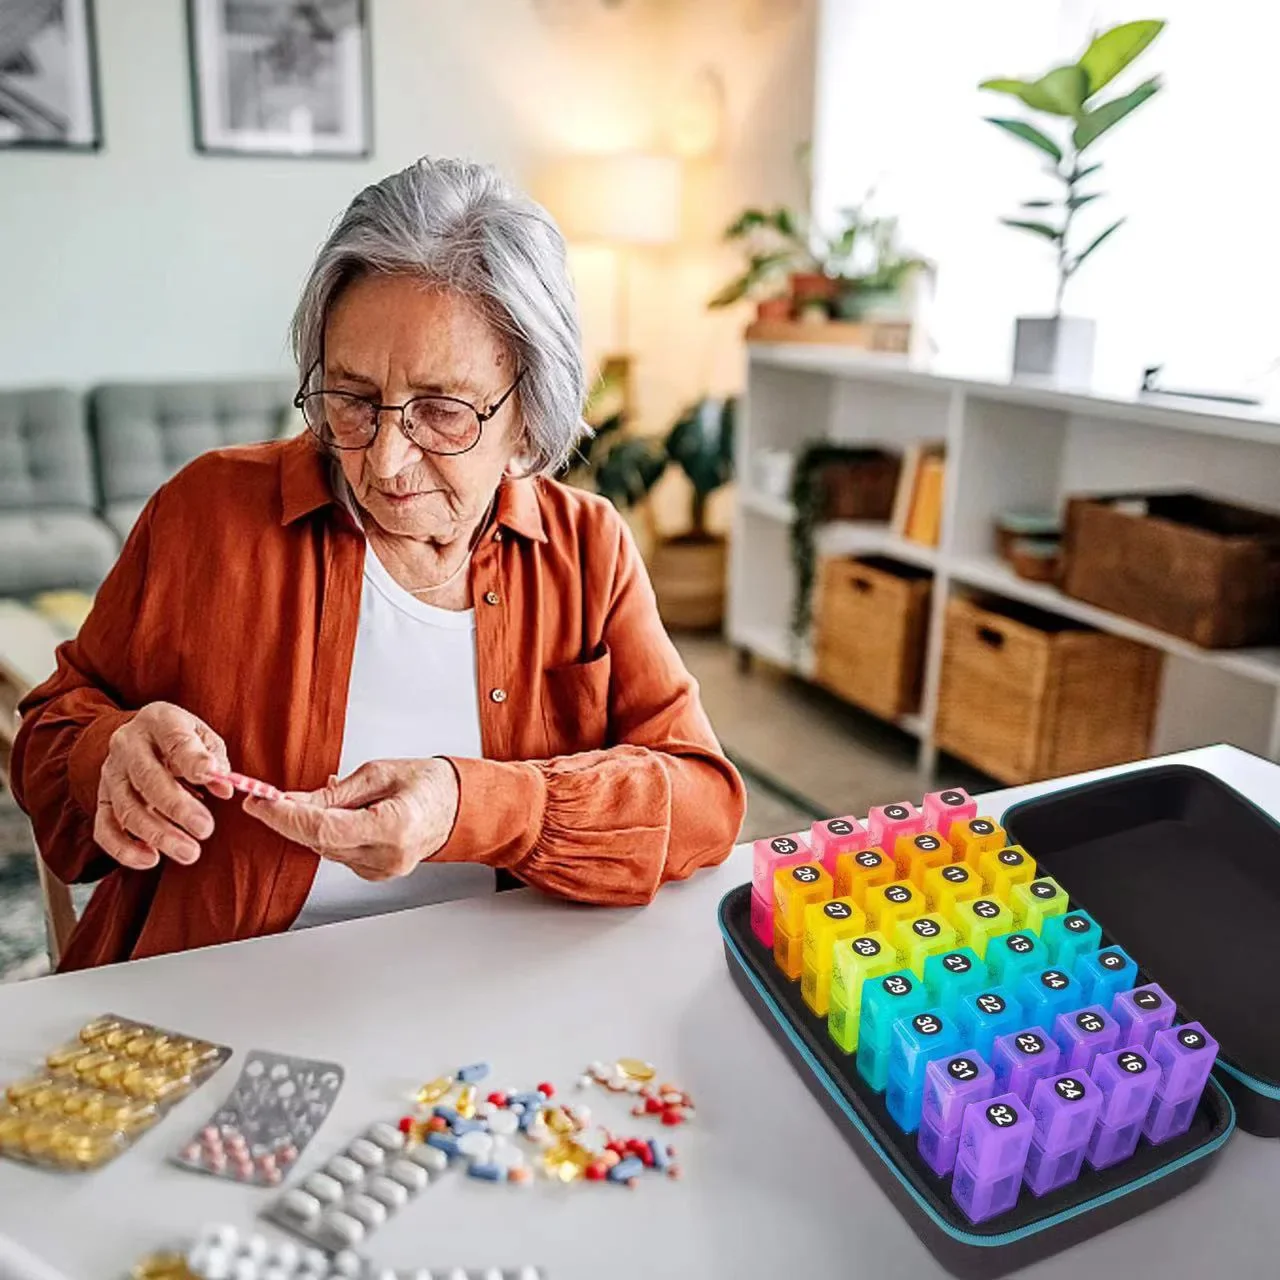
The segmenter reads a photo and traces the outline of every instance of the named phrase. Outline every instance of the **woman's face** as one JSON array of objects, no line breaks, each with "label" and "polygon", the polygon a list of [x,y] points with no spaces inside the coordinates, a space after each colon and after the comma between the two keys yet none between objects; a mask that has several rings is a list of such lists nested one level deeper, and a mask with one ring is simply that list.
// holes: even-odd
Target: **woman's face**
[{"label": "woman's face", "polygon": [[[500,399],[517,377],[514,359],[474,303],[462,295],[429,288],[407,276],[375,275],[361,278],[346,288],[332,307],[325,326],[323,387],[377,399],[380,404],[400,405],[417,395],[438,394],[460,398],[482,410]],[[450,456],[425,453],[399,430],[399,414],[383,413],[377,438],[367,450],[338,452],[343,472],[361,507],[388,534],[446,544],[467,533],[486,509],[521,439],[517,392],[483,426],[478,443],[469,452]]]}]

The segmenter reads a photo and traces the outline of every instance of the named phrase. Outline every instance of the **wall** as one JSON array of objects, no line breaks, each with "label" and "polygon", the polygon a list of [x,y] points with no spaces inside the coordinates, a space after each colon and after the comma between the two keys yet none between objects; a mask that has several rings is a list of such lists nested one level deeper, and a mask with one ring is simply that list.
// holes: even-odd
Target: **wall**
[{"label": "wall", "polygon": [[1125,0],[977,0],[822,0],[814,151],[817,203],[828,211],[859,197],[875,182],[883,211],[899,213],[910,243],[939,262],[933,330],[943,361],[975,372],[1007,371],[1015,314],[1043,314],[1052,308],[1054,274],[1042,242],[997,223],[1024,199],[1051,192],[1033,152],[982,121],[985,114],[1016,114],[1017,103],[975,89],[980,79],[1004,74],[1033,76],[1083,49],[1091,31],[1142,16],[1165,16],[1168,27],[1124,85],[1160,72],[1166,90],[1097,145],[1108,199],[1089,211],[1095,230],[1124,213],[1129,221],[1070,284],[1066,311],[1098,320],[1097,374],[1101,385],[1133,390],[1144,365],[1165,362],[1171,384],[1243,389],[1280,398],[1280,321],[1274,303],[1280,284],[1280,247],[1270,229],[1276,183],[1267,122],[1273,117],[1271,60],[1280,35],[1280,10],[1248,0],[1162,0],[1148,7]]},{"label": "wall", "polygon": [[[457,154],[496,163],[520,181],[530,182],[547,156],[568,150],[668,145],[675,108],[700,69],[713,65],[725,81],[725,130],[713,153],[690,162],[688,236],[680,247],[637,256],[631,321],[644,416],[658,425],[703,388],[733,389],[741,378],[740,315],[707,317],[701,304],[733,264],[713,240],[742,201],[795,194],[792,154],[810,128],[813,0],[710,0],[693,7],[670,0],[628,0],[611,8],[596,0],[483,0],[429,5],[416,0],[372,0],[376,155],[367,162],[198,157],[192,146],[184,6],[174,0],[107,0],[96,7],[106,149],[98,155],[0,152],[0,386],[52,382],[85,385],[104,379],[222,376],[288,371],[285,330],[302,275],[332,220],[361,186],[425,153]],[[575,252],[590,350],[607,347],[609,305],[588,255]]]}]

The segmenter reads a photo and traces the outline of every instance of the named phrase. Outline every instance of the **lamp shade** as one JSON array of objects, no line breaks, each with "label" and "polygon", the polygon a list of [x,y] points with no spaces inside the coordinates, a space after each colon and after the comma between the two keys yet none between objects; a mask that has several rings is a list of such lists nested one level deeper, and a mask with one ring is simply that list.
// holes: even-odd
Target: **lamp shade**
[{"label": "lamp shade", "polygon": [[676,158],[658,155],[624,154],[567,158],[551,166],[540,184],[543,200],[559,224],[568,241],[601,241],[615,244],[658,245],[671,243],[678,238],[681,218],[681,166]]}]

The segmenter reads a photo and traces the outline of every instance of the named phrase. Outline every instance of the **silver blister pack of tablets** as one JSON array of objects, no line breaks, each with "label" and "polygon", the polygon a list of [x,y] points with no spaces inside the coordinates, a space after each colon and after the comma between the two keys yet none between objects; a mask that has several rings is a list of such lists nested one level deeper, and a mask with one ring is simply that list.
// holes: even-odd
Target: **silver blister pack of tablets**
[{"label": "silver blister pack of tablets", "polygon": [[354,1249],[448,1170],[449,1155],[427,1142],[410,1145],[404,1133],[390,1123],[378,1122],[348,1144],[344,1152],[330,1158],[322,1168],[282,1194],[267,1209],[264,1216],[306,1240],[328,1250]]},{"label": "silver blister pack of tablets", "polygon": [[264,1186],[279,1185],[330,1112],[344,1079],[343,1067],[335,1063],[252,1050],[230,1095],[203,1127],[171,1158],[179,1167]]},{"label": "silver blister pack of tablets", "polygon": [[332,1254],[318,1248],[304,1248],[291,1241],[274,1241],[257,1232],[243,1232],[228,1224],[212,1224],[205,1226],[191,1243],[174,1251],[153,1255],[136,1266],[134,1273],[170,1276],[182,1274],[201,1280],[547,1280],[544,1269],[531,1265],[516,1266],[409,1268],[394,1269],[380,1266],[350,1248]]}]

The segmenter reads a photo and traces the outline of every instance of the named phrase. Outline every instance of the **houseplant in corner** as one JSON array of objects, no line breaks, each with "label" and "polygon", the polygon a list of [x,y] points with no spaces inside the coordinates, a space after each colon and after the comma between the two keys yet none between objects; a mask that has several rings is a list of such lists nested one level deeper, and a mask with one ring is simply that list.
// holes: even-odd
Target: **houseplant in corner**
[{"label": "houseplant in corner", "polygon": [[[594,488],[621,509],[641,508],[653,533],[649,569],[663,622],[675,629],[717,629],[723,622],[727,553],[725,538],[708,529],[707,512],[709,497],[732,478],[736,400],[705,398],[685,411],[664,438],[622,435],[592,466]],[[670,466],[680,467],[691,487],[689,530],[674,536],[661,536],[656,529],[649,495]]]},{"label": "houseplant in corner", "polygon": [[[1085,385],[1091,380],[1095,326],[1092,320],[1062,314],[1065,287],[1081,267],[1125,222],[1123,216],[1095,232],[1080,246],[1076,216],[1105,194],[1095,187],[1102,164],[1084,160],[1098,140],[1157,93],[1161,82],[1154,76],[1125,94],[1100,101],[1099,94],[1146,49],[1165,27],[1162,20],[1141,20],[1120,25],[1096,35],[1077,62],[1054,68],[1035,81],[1004,78],[985,80],[979,88],[1013,97],[1043,116],[1043,129],[1023,118],[986,117],[992,123],[1049,158],[1045,169],[1061,186],[1056,196],[1023,201],[1024,216],[1001,219],[1007,225],[1044,239],[1056,254],[1058,282],[1053,316],[1017,318],[1013,373],[1045,375],[1064,383]],[[1082,190],[1088,179],[1093,190]]]}]

